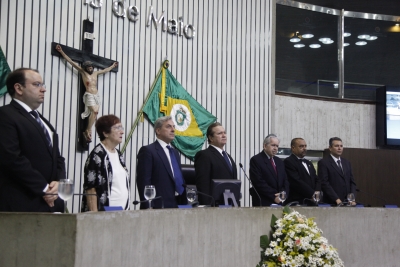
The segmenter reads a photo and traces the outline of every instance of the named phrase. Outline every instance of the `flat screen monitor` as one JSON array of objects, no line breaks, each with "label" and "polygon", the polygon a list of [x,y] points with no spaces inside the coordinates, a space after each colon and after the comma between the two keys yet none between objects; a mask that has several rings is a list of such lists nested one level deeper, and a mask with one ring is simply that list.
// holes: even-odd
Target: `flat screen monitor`
[{"label": "flat screen monitor", "polygon": [[240,206],[241,192],[240,194],[241,188],[241,182],[240,180],[230,179],[213,179],[211,185],[211,189],[212,195],[215,201],[216,206],[225,204],[224,199],[224,197],[223,193],[224,193],[226,189],[230,190],[234,195],[237,202],[238,206]]},{"label": "flat screen monitor", "polygon": [[395,148],[400,148],[400,87],[388,87],[382,87],[377,89],[376,94],[376,128],[377,146],[389,146]]}]

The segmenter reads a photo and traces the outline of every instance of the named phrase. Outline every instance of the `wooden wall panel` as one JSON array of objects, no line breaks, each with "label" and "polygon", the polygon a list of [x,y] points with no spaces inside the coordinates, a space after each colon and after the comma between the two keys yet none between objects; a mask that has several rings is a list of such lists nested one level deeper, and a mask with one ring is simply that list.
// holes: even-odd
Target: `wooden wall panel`
[{"label": "wooden wall panel", "polygon": [[[126,0],[126,7],[133,5],[138,7],[140,13],[138,22],[115,16],[112,11],[112,0],[104,0],[101,8],[95,9],[81,1],[69,0],[41,0],[18,0],[14,1],[0,0],[1,13],[0,22],[0,43],[11,69],[22,67],[30,67],[39,69],[48,88],[45,102],[39,110],[55,126],[60,138],[60,151],[66,159],[68,176],[76,179],[75,193],[82,192],[83,168],[88,152],[81,153],[76,150],[77,109],[80,99],[78,95],[79,79],[77,71],[72,69],[71,65],[50,53],[51,42],[57,42],[81,50],[82,20],[89,18],[94,22],[95,39],[93,46],[94,54],[116,60],[120,63],[118,73],[108,73],[99,77],[98,86],[103,100],[99,115],[114,114],[120,117],[128,133],[165,57],[171,61],[170,71],[195,99],[214,115],[225,127],[229,136],[227,150],[238,163],[242,163],[248,172],[250,157],[262,150],[262,139],[270,130],[271,84],[271,64],[273,57],[271,50],[272,21],[271,16],[273,2],[261,0],[229,0],[225,1],[211,0]],[[138,197],[135,186],[136,156],[140,147],[154,142],[154,132],[151,124],[146,120],[138,125],[127,148],[125,155],[132,182],[132,199]],[[149,6],[153,6],[153,12],[158,19],[164,9],[166,19],[177,19],[182,16],[185,24],[192,24],[196,29],[196,37],[192,40],[162,32],[160,28],[146,27]],[[242,205],[249,206],[248,183],[240,170],[239,176],[243,183],[243,196]],[[79,209],[80,201],[78,196],[69,205],[76,213]],[[0,99],[0,106],[9,103],[12,99],[7,95]],[[89,150],[93,148],[100,140],[96,137]],[[183,156],[182,163],[194,164]]]}]

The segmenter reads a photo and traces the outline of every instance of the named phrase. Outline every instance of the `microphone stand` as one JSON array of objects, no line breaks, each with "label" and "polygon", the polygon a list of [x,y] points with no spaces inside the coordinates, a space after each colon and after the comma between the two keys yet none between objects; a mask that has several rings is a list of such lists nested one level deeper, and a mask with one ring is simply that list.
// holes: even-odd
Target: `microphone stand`
[{"label": "microphone stand", "polygon": [[380,197],[373,194],[367,193],[369,192],[361,191],[360,189],[356,189],[356,191],[362,193],[366,193],[366,194],[374,197],[378,199],[383,201],[384,203],[383,207],[384,206],[385,206],[387,202],[386,200]]},{"label": "microphone stand", "polygon": [[[145,200],[141,201],[134,200],[132,203],[133,205],[137,205],[141,203],[145,203],[150,201],[149,200]],[[164,205],[163,201],[162,196],[158,196],[154,198],[153,197],[152,201],[157,199],[161,199],[162,205],[161,209],[164,209]]]},{"label": "microphone stand", "polygon": [[196,189],[190,188],[186,186],[186,184],[183,185],[183,186],[186,190],[190,190],[196,192],[198,194],[208,197],[212,199],[212,207],[215,207],[215,200],[212,196],[199,191]]},{"label": "microphone stand", "polygon": [[243,172],[245,176],[254,190],[257,195],[259,199],[259,204],[260,202],[259,206],[261,207],[262,206],[261,199],[260,195],[259,194],[255,188],[253,184],[247,175],[243,167],[242,163],[239,163],[239,165]]}]

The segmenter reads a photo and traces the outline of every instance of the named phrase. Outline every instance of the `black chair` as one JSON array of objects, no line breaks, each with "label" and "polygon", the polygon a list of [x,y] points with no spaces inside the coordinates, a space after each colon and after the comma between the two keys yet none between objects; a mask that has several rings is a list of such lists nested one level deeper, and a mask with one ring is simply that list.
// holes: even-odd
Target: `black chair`
[{"label": "black chair", "polygon": [[187,187],[197,189],[196,187],[195,174],[195,170],[194,165],[184,164],[182,164],[182,174],[184,179],[187,186]]}]

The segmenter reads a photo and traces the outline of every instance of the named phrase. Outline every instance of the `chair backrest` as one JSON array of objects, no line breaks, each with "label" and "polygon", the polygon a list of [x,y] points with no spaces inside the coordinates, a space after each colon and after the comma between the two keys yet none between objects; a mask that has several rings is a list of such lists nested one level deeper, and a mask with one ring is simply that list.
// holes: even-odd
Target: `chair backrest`
[{"label": "chair backrest", "polygon": [[184,164],[182,164],[182,174],[184,178],[187,185],[196,185],[195,176],[195,170],[194,165]]}]

